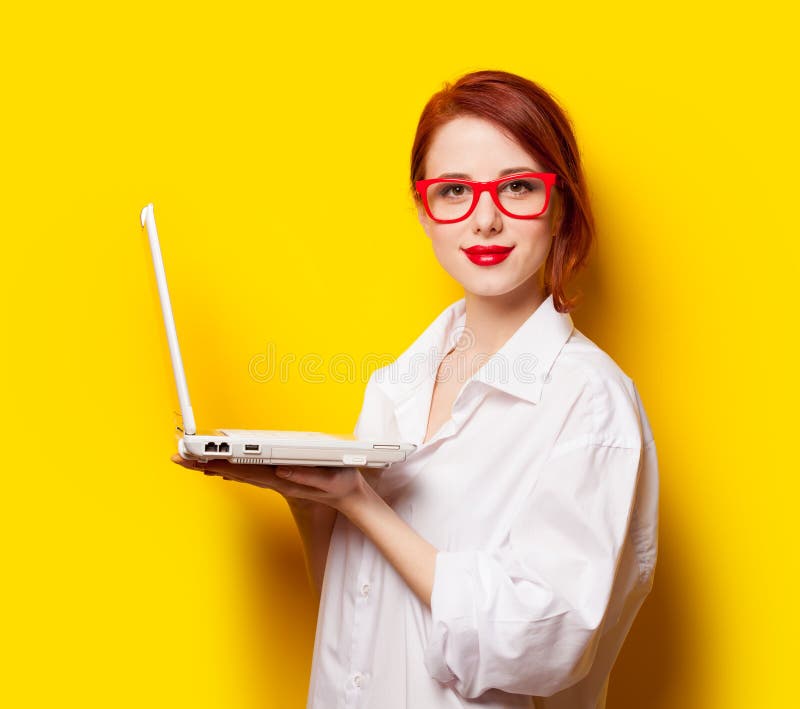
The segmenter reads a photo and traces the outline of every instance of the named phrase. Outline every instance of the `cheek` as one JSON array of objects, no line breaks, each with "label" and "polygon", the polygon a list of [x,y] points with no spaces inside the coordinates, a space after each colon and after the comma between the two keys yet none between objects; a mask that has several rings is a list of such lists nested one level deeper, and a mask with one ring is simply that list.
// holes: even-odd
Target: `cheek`
[{"label": "cheek", "polygon": [[529,248],[532,253],[541,258],[545,258],[549,252],[552,245],[553,238],[548,227],[538,231],[530,240]]},{"label": "cheek", "polygon": [[448,247],[445,241],[432,237],[432,247],[436,257],[439,262],[444,264],[453,259],[455,254],[453,249]]},{"label": "cheek", "polygon": [[523,270],[527,272],[536,270],[542,266],[545,262],[552,246],[553,239],[547,227],[541,225],[546,228],[538,228],[531,232],[521,234],[515,239],[520,258],[517,261],[517,265]]},{"label": "cheek", "polygon": [[442,254],[448,250],[452,250],[457,249],[460,242],[458,234],[453,228],[446,228],[450,225],[442,225],[434,224],[427,227],[426,232],[432,243],[432,245],[437,254]]},{"label": "cheek", "polygon": [[468,264],[467,260],[461,252],[459,247],[462,242],[460,235],[442,227],[446,224],[428,231],[428,235],[431,240],[432,249],[439,264],[453,277],[460,278],[465,275],[463,271]]},{"label": "cheek", "polygon": [[438,259],[442,262],[456,262],[462,255],[459,248],[462,241],[458,234],[454,233],[454,230],[439,227],[429,231],[433,249]]}]

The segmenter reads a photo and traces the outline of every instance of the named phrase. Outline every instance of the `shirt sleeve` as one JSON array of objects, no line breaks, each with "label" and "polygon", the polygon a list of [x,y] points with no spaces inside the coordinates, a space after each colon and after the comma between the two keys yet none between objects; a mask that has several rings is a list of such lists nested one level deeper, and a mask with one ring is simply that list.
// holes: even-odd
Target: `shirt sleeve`
[{"label": "shirt sleeve", "polygon": [[580,681],[592,667],[635,500],[643,449],[582,441],[546,461],[529,496],[524,500],[502,545],[495,550],[441,551],[437,553],[431,604],[432,628],[425,652],[425,664],[430,676],[472,699],[492,688],[526,695],[549,696]]}]

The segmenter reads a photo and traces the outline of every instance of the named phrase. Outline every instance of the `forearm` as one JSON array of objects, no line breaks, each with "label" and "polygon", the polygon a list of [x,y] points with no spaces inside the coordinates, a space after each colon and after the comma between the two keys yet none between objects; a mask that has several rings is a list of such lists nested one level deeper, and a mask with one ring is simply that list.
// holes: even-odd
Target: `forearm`
[{"label": "forearm", "polygon": [[370,485],[364,483],[363,490],[339,509],[371,540],[376,547],[398,572],[418,598],[430,608],[435,571],[436,558],[438,550],[415,531],[378,495]]},{"label": "forearm", "polygon": [[315,594],[319,599],[321,592],[328,550],[337,512],[335,509],[324,504],[296,498],[287,498],[289,506],[300,534],[304,549],[307,571]]}]

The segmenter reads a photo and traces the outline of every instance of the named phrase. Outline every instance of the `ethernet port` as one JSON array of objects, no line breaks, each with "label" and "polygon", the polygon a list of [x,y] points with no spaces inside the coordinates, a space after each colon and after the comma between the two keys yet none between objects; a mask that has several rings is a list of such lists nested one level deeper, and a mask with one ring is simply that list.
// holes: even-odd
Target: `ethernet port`
[{"label": "ethernet port", "polygon": [[228,453],[230,450],[229,444],[226,442],[222,442],[219,444],[218,451],[221,453]]},{"label": "ethernet port", "polygon": [[212,441],[213,442],[207,442],[205,445],[205,452],[217,452],[218,448],[216,443]]}]

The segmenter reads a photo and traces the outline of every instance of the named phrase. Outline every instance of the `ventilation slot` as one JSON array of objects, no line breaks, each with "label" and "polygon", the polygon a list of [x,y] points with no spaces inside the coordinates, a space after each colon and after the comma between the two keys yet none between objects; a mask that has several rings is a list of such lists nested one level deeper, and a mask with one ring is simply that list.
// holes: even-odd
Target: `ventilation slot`
[{"label": "ventilation slot", "polygon": [[234,463],[245,464],[265,464],[265,461],[259,458],[245,457],[233,457],[229,459]]}]

